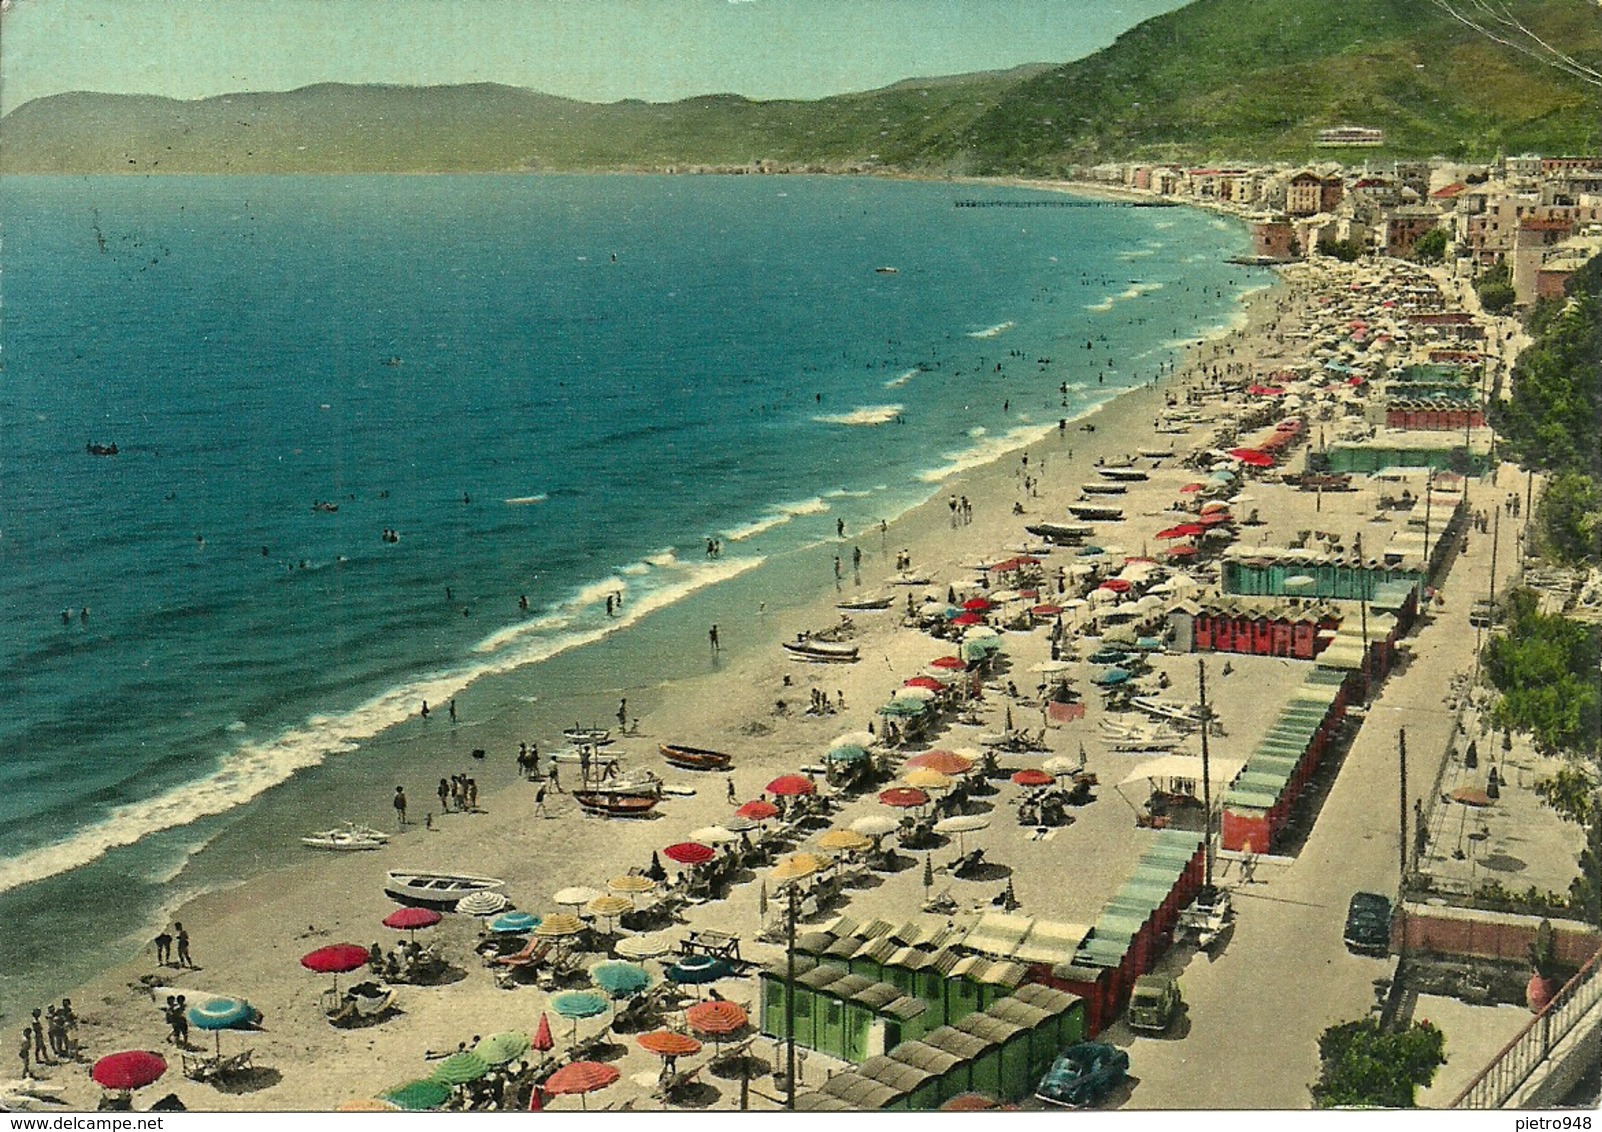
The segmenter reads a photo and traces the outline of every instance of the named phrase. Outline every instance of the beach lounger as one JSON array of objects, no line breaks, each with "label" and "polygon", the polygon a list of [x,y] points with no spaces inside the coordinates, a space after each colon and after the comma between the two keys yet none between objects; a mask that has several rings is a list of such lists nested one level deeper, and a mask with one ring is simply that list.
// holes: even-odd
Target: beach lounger
[{"label": "beach lounger", "polygon": [[182,1067],[185,1076],[198,1082],[207,1083],[226,1079],[231,1076],[252,1069],[253,1050],[248,1049],[225,1058],[213,1056],[201,1056],[182,1054]]},{"label": "beach lounger", "polygon": [[520,951],[508,956],[493,956],[488,958],[486,965],[507,968],[523,968],[536,966],[544,960],[554,946],[551,940],[537,939],[532,940]]},{"label": "beach lounger", "polygon": [[657,1086],[652,1097],[665,1103],[671,1102],[675,1094],[696,1082],[705,1065],[700,1065],[669,1074],[664,1071],[659,1078]]}]

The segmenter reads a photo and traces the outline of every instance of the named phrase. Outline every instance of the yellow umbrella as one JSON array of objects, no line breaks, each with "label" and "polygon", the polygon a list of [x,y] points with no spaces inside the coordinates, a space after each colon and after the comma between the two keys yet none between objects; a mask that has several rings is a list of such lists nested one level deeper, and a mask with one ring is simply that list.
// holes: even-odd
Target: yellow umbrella
[{"label": "yellow umbrella", "polygon": [[825,867],[828,863],[813,853],[795,853],[783,859],[775,866],[771,874],[772,878],[777,881],[798,880],[812,875]]},{"label": "yellow umbrella", "polygon": [[562,938],[580,934],[586,930],[586,925],[575,915],[568,913],[557,913],[546,918],[534,931],[535,936],[546,938]]},{"label": "yellow umbrella", "polygon": [[852,852],[865,850],[871,848],[872,843],[869,838],[849,829],[833,829],[822,835],[817,843],[820,848],[831,851]]},{"label": "yellow umbrella", "polygon": [[610,894],[601,896],[589,902],[586,909],[590,914],[602,917],[608,921],[608,930],[613,919],[633,909],[633,901],[628,897]]},{"label": "yellow umbrella", "polygon": [[954,784],[954,779],[950,776],[935,770],[924,768],[919,768],[905,775],[903,779],[908,785],[922,789],[948,789]]},{"label": "yellow umbrella", "polygon": [[608,889],[615,893],[642,894],[652,892],[657,886],[657,882],[649,877],[637,874],[627,874],[610,879],[607,883]]}]

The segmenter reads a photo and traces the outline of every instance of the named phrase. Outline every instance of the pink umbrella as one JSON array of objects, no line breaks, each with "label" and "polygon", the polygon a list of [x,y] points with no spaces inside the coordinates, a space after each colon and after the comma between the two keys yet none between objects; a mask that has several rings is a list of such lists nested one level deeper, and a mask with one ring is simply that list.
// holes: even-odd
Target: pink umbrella
[{"label": "pink umbrella", "polygon": [[1194,523],[1184,523],[1166,529],[1157,533],[1156,537],[1164,540],[1189,538],[1203,533],[1203,528]]},{"label": "pink umbrella", "polygon": [[145,1087],[158,1079],[165,1073],[167,1066],[165,1059],[158,1054],[150,1051],[132,1050],[108,1055],[97,1060],[91,1070],[91,1078],[103,1087],[126,1092]]},{"label": "pink umbrella", "polygon": [[937,691],[943,690],[944,686],[940,681],[932,677],[924,676],[916,676],[904,681],[904,687],[919,687]]},{"label": "pink umbrella", "polygon": [[541,1012],[538,1025],[530,1047],[539,1052],[548,1052],[554,1048],[554,1042],[546,1014]]},{"label": "pink umbrella", "polygon": [[1268,467],[1273,465],[1275,459],[1269,454],[1253,448],[1236,448],[1229,450],[1229,455],[1247,466],[1258,467]]},{"label": "pink umbrella", "polygon": [[1040,617],[1053,617],[1063,612],[1063,607],[1049,603],[1044,603],[1032,607],[1030,611],[1033,616]]},{"label": "pink umbrella", "polygon": [[1098,588],[1117,593],[1126,593],[1130,591],[1132,587],[1132,583],[1126,579],[1118,578],[1111,578],[1102,582]]},{"label": "pink umbrella", "polygon": [[1189,494],[1199,492],[1203,489],[1204,485],[1200,483],[1191,483],[1183,486],[1178,490],[1182,493]]}]

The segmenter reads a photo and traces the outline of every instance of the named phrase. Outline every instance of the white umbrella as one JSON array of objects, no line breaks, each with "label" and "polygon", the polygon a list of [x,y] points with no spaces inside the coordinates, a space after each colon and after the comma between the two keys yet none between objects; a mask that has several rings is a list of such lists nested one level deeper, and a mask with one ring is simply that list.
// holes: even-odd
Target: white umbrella
[{"label": "white umbrella", "polygon": [[1069,670],[1072,666],[1068,661],[1060,660],[1046,660],[1031,666],[1029,671],[1042,674],[1055,674]]},{"label": "white umbrella", "polygon": [[737,833],[743,833],[758,828],[760,823],[748,818],[734,814],[723,821],[722,828]]},{"label": "white umbrella", "polygon": [[864,730],[845,733],[829,743],[829,749],[833,750],[843,746],[858,746],[869,749],[877,743],[877,736],[870,732]]},{"label": "white umbrella", "polygon": [[663,932],[623,937],[613,945],[613,950],[625,957],[635,959],[643,959],[660,957],[671,953],[676,950],[677,942]]},{"label": "white umbrella", "polygon": [[880,837],[896,831],[899,827],[899,821],[895,818],[884,815],[868,815],[850,823],[850,829],[865,836],[874,837]]},{"label": "white umbrella", "polygon": [[739,840],[739,834],[732,831],[722,826],[714,825],[693,830],[689,835],[689,840],[711,845],[735,842]]},{"label": "white umbrella", "polygon": [[968,641],[999,637],[1001,633],[992,627],[985,625],[973,625],[968,627],[963,639]]},{"label": "white umbrella", "polygon": [[1019,600],[1021,596],[1017,591],[1011,590],[999,590],[990,593],[987,595],[992,602],[1003,603]]},{"label": "white umbrella", "polygon": [[927,702],[936,698],[936,693],[931,689],[920,686],[898,688],[895,693],[895,699],[913,699]]},{"label": "white umbrella", "polygon": [[1057,755],[1046,759],[1041,763],[1041,768],[1048,773],[1056,775],[1072,773],[1082,768],[1078,757],[1072,757]]},{"label": "white umbrella", "polygon": [[582,886],[572,886],[558,891],[552,898],[554,903],[560,906],[582,906],[599,897],[602,893],[595,889]]},{"label": "white umbrella", "polygon": [[956,815],[942,819],[934,824],[934,831],[941,834],[945,834],[975,832],[989,827],[990,821],[987,815],[971,814],[973,815]]}]

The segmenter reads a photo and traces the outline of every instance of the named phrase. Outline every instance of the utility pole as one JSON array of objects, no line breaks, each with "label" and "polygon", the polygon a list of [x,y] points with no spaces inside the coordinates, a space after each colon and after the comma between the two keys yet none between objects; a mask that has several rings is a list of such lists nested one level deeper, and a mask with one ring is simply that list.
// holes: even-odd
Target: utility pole
[{"label": "utility pole", "polygon": [[1399,812],[1400,816],[1399,835],[1399,852],[1401,881],[1404,889],[1407,881],[1408,846],[1407,764],[1405,734],[1405,727],[1398,732],[1399,772]]},{"label": "utility pole", "polygon": [[787,915],[785,1016],[787,1053],[786,1058],[786,1109],[792,1112],[795,1108],[796,1076],[795,1018],[795,936],[797,912],[797,885],[792,880],[788,886]]},{"label": "utility pole", "polygon": [[1204,891],[1210,899],[1213,888],[1213,872],[1214,856],[1212,830],[1213,822],[1210,789],[1210,771],[1208,737],[1210,722],[1210,713],[1207,706],[1205,680],[1205,661],[1198,657],[1199,701],[1201,716],[1201,741],[1202,783],[1204,807]]},{"label": "utility pole", "polygon": [[1362,659],[1364,676],[1363,687],[1363,694],[1364,704],[1368,702],[1372,677],[1367,618],[1367,598],[1360,600],[1360,618],[1362,642]]},{"label": "utility pole", "polygon": [[1431,518],[1431,512],[1433,489],[1434,470],[1431,466],[1427,479],[1425,492],[1426,500],[1424,532],[1424,572],[1426,584],[1430,584],[1432,580],[1432,574],[1430,552]]},{"label": "utility pole", "polygon": [[1489,605],[1494,607],[1496,595],[1496,577],[1499,539],[1499,525],[1500,509],[1494,513],[1493,524],[1493,534],[1489,591]]}]

